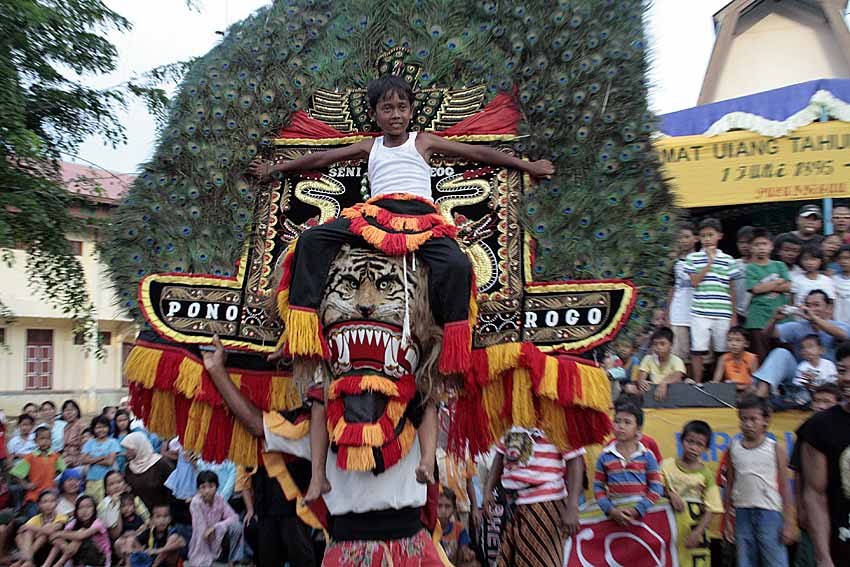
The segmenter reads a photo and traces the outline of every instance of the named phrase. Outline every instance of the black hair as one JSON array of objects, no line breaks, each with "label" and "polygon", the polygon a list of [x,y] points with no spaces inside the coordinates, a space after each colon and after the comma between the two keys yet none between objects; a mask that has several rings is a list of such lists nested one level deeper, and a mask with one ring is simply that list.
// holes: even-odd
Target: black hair
[{"label": "black hair", "polygon": [[171,514],[171,508],[169,504],[165,503],[155,503],[150,510],[151,515],[153,515],[156,509],[163,508],[164,508],[168,511],[169,517]]},{"label": "black hair", "polygon": [[119,501],[122,506],[127,503],[131,503],[135,505],[135,496],[132,492],[126,491],[121,494]]},{"label": "black hair", "polygon": [[128,421],[128,427],[127,431],[128,433],[132,430],[130,429],[132,421],[130,415],[130,414],[127,410],[119,409],[116,413],[114,421],[115,425],[114,437],[118,438],[120,434],[118,428],[117,421],[118,417],[122,415],[127,417]]},{"label": "black hair", "polygon": [[697,434],[705,437],[707,441],[707,446],[711,445],[713,434],[711,427],[707,422],[700,420],[693,420],[685,424],[682,431],[681,436],[682,441],[689,434]]},{"label": "black hair", "polygon": [[846,208],[850,209],[850,204],[844,201],[840,201],[833,204],[833,208],[832,206],[833,211],[838,208]]},{"label": "black hair", "polygon": [[49,427],[45,425],[40,425],[34,429],[34,438],[38,437],[39,432],[44,431],[48,433],[48,435],[52,435],[52,433]]},{"label": "black hair", "polygon": [[802,247],[804,243],[800,239],[793,235],[789,235],[782,237],[780,243],[776,244],[776,248],[779,249],[785,244],[790,243]]},{"label": "black hair", "polygon": [[34,408],[39,409],[39,406],[33,402],[29,402],[25,403],[22,409],[22,413],[26,413],[26,409],[31,406],[36,407]]},{"label": "black hair", "polygon": [[713,229],[722,234],[722,224],[718,219],[711,217],[703,219],[699,224],[698,229],[700,233],[704,229]]},{"label": "black hair", "polygon": [[654,342],[656,340],[665,339],[672,343],[674,342],[674,334],[671,328],[663,326],[656,329],[651,336],[651,342]]},{"label": "black hair", "polygon": [[737,401],[737,410],[754,409],[759,409],[764,417],[769,417],[771,412],[769,404],[766,399],[755,394],[748,394],[743,396]]},{"label": "black hair", "polygon": [[18,424],[19,424],[23,421],[29,421],[33,423],[34,423],[35,420],[28,414],[26,413],[22,413],[17,419]]},{"label": "black hair", "polygon": [[108,410],[112,408],[117,408],[117,406],[109,405],[105,406],[103,406],[101,413],[101,415],[105,415],[107,411]]},{"label": "black hair", "polygon": [[732,327],[727,331],[727,335],[734,333],[738,334],[744,337],[745,340],[748,341],[750,340],[750,336],[748,331],[742,326],[737,325]]},{"label": "black hair", "polygon": [[830,305],[834,302],[825,291],[821,289],[816,289],[809,292],[809,293],[804,300],[811,296],[815,294],[821,295],[824,299],[827,304]]},{"label": "black hair", "polygon": [[218,477],[215,472],[209,470],[205,470],[198,473],[196,485],[199,489],[204,483],[210,483],[215,484],[216,488],[220,486]]},{"label": "black hair", "polygon": [[440,496],[446,497],[451,501],[454,508],[457,509],[457,498],[455,492],[448,488],[443,488],[440,493]]},{"label": "black hair", "polygon": [[82,434],[88,434],[93,436],[93,431],[91,427],[87,427],[83,429]]},{"label": "black hair", "polygon": [[818,334],[814,333],[805,336],[800,340],[800,344],[807,340],[814,340],[818,346],[823,346],[821,338]]},{"label": "black hair", "polygon": [[753,227],[752,232],[750,240],[751,242],[757,238],[765,238],[771,241],[773,240],[770,231],[765,228],[761,227]]},{"label": "black hair", "polygon": [[839,387],[836,383],[828,382],[817,385],[812,392],[812,396],[819,394],[828,394],[833,395],[840,400],[841,396],[841,391]]},{"label": "black hair", "polygon": [[644,420],[644,414],[641,407],[629,401],[624,401],[621,403],[616,403],[614,409],[616,413],[627,413],[633,415],[636,420],[638,428],[642,427]]},{"label": "black hair", "polygon": [[56,490],[51,488],[48,488],[43,490],[39,492],[37,498],[37,502],[40,503],[43,498],[48,495],[52,495],[57,498],[58,498],[58,494]]},{"label": "black hair", "polygon": [[412,105],[414,101],[414,96],[413,91],[409,83],[404,79],[398,76],[392,75],[386,75],[377,79],[370,81],[367,86],[367,95],[371,109],[375,110],[379,102],[387,96],[396,93],[400,98],[405,99]]},{"label": "black hair", "polygon": [[836,349],[835,359],[836,363],[842,359],[850,357],[850,340],[846,340],[839,343]]},{"label": "black hair", "polygon": [[107,472],[103,479],[103,486],[105,490],[105,488],[109,478],[114,475],[120,475],[123,481],[123,475],[120,471],[113,469]]},{"label": "black hair", "polygon": [[631,404],[641,408],[643,407],[643,397],[638,394],[626,393],[622,393],[617,399],[614,403],[615,409],[617,405],[624,404]]},{"label": "black hair", "polygon": [[111,424],[109,419],[102,415],[100,415],[93,418],[91,422],[90,428],[94,434],[94,430],[97,425],[106,425],[107,429],[111,429]]},{"label": "black hair", "polygon": [[820,246],[804,246],[801,251],[799,256],[798,263],[802,261],[803,257],[807,255],[811,257],[816,258],[823,260],[823,254],[822,250]]},{"label": "black hair", "polygon": [[843,252],[850,252],[850,244],[842,244],[839,248],[836,253],[836,257]]},{"label": "black hair", "polygon": [[75,400],[69,399],[64,401],[62,405],[62,412],[69,406],[73,407],[76,410],[78,419],[82,417],[82,413],[79,404]]},{"label": "black hair", "polygon": [[[94,497],[88,494],[84,493],[78,497],[75,504],[74,515],[75,523],[74,528],[78,530],[81,529],[88,529],[98,517],[97,512],[97,503]],[[85,525],[80,521],[78,516],[80,505],[85,500],[91,501],[92,507],[92,516]]]},{"label": "black hair", "polygon": [[50,400],[45,400],[41,405],[42,407],[46,405],[48,405],[54,409],[55,411],[56,407],[56,406],[54,402]]},{"label": "black hair", "polygon": [[751,242],[753,238],[754,228],[751,226],[744,226],[739,228],[736,234],[736,240],[741,241]]},{"label": "black hair", "polygon": [[696,230],[693,224],[693,223],[688,222],[684,222],[679,225],[679,230],[685,230],[689,231],[693,234],[696,234]]}]

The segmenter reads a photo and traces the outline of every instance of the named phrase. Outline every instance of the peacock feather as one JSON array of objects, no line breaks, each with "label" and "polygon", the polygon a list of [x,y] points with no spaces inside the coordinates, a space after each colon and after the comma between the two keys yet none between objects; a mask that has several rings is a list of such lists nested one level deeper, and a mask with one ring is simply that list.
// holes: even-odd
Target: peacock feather
[{"label": "peacock feather", "polygon": [[[250,160],[265,150],[296,109],[306,109],[311,96],[321,89],[330,92],[362,87],[381,70],[392,71],[405,62],[384,56],[395,47],[405,47],[418,70],[418,87],[485,87],[485,103],[500,91],[515,93],[524,116],[516,149],[534,159],[551,159],[558,174],[528,190],[523,220],[537,242],[534,269],[536,280],[629,278],[641,289],[627,332],[635,334],[645,323],[668,285],[668,257],[678,215],[649,143],[655,119],[647,110],[646,41],[642,25],[645,3],[639,0],[533,0],[521,3],[482,0],[416,0],[408,2],[348,0],[342,5],[325,0],[279,0],[229,28],[221,43],[192,65],[179,88],[154,153],[117,212],[102,250],[124,307],[141,321],[136,295],[138,280],[148,273],[172,271],[233,275],[243,243],[250,234],[255,187],[243,174]],[[363,101],[351,107],[352,116],[364,116]]]}]

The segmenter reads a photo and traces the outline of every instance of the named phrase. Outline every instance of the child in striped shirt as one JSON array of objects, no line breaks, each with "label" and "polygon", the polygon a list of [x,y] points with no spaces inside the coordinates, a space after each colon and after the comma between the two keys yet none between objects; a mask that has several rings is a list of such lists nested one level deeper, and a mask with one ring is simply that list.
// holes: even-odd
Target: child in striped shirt
[{"label": "child in striped shirt", "polygon": [[639,440],[640,430],[643,424],[643,410],[632,402],[622,402],[615,405],[614,432],[616,441],[603,449],[596,463],[594,486],[594,496],[601,510],[619,525],[625,525],[645,515],[648,511],[662,496],[664,491],[660,467],[654,455]]}]

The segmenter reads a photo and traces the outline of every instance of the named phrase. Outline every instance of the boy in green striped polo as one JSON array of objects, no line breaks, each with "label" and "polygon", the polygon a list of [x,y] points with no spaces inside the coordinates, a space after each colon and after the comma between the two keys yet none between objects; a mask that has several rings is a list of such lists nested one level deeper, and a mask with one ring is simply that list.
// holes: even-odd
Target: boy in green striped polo
[{"label": "boy in green striped polo", "polygon": [[713,218],[705,218],[699,225],[698,233],[702,249],[689,255],[686,260],[685,271],[689,276],[694,290],[691,308],[691,323],[692,377],[698,383],[703,381],[703,358],[712,349],[718,356],[726,351],[726,336],[730,327],[738,324],[735,310],[736,296],[733,281],[742,277],[736,259],[720,250],[716,247],[723,236],[721,222]]}]

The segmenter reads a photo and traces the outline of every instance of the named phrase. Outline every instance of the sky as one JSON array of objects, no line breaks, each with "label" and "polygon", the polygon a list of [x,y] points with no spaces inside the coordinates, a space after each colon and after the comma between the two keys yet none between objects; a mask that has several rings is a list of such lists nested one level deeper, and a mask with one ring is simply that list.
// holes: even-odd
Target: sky
[{"label": "sky", "polygon": [[[190,9],[183,0],[105,0],[108,6],[129,20],[134,26],[130,32],[109,34],[109,38],[118,49],[119,59],[116,71],[106,75],[86,79],[93,87],[107,88],[123,82],[154,67],[203,55],[217,43],[220,36],[215,34],[267,4],[271,0],[194,0],[195,9]],[[726,4],[729,0],[654,0],[647,17],[652,63],[650,78],[652,85],[650,104],[653,111],[662,114],[695,106],[714,41],[712,15]],[[98,138],[91,138],[79,148],[77,156],[64,156],[68,160],[91,164],[116,172],[131,173],[154,152],[155,124],[142,103],[135,102],[118,114],[126,127],[127,144],[114,149],[106,145]]]}]

